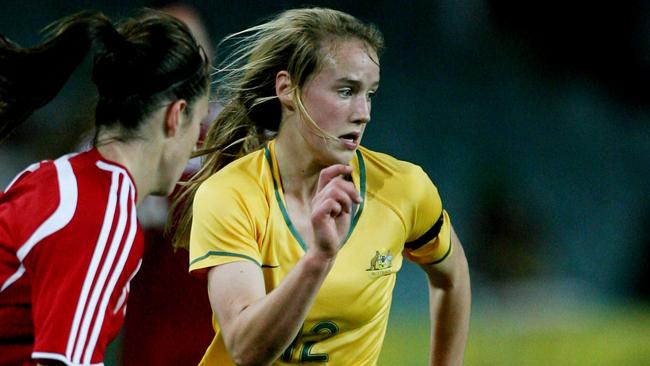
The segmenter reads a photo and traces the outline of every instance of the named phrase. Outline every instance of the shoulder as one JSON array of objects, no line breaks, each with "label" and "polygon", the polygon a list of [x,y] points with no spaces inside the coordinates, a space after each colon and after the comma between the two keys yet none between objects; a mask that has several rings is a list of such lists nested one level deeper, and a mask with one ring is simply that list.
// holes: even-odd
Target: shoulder
[{"label": "shoulder", "polygon": [[4,191],[5,194],[31,191],[40,187],[44,189],[46,188],[49,181],[57,178],[56,168],[53,160],[45,160],[40,162],[34,163],[29,166],[19,173],[16,176],[7,186]]},{"label": "shoulder", "polygon": [[56,207],[60,200],[69,203],[75,202],[79,194],[79,188],[84,187],[93,193],[103,186],[98,179],[98,172],[97,161],[91,152],[84,152],[65,155],[55,160],[46,160],[31,165],[17,175],[7,187],[2,197],[3,203],[11,202],[17,204],[22,201],[29,207],[40,208],[51,206]]},{"label": "shoulder", "polygon": [[[8,186],[5,192],[0,195],[0,219],[3,229],[10,233],[16,243],[22,243],[46,220],[61,211],[60,206],[70,207],[74,202],[68,203],[66,194],[67,188],[59,177],[60,173],[54,161],[43,161],[31,165],[20,173],[16,177]],[[65,210],[66,218],[68,217],[69,210]]]},{"label": "shoulder", "polygon": [[202,205],[203,202],[220,202],[219,206],[227,205],[226,201],[237,201],[243,203],[251,204],[258,201],[264,197],[268,185],[269,178],[266,176],[269,174],[264,155],[264,150],[258,150],[232,162],[211,176],[199,185],[194,200],[194,205]]},{"label": "shoulder", "polygon": [[6,190],[0,196],[0,221],[5,229],[12,232],[18,243],[24,241],[25,236],[32,232],[35,228],[55,211],[59,204],[57,173],[52,161],[45,161],[32,165],[19,174],[9,185]]},{"label": "shoulder", "polygon": [[366,189],[369,195],[401,216],[409,227],[424,215],[426,219],[439,217],[442,205],[441,199],[437,188],[423,169],[418,165],[398,159],[387,154],[376,152],[363,148],[361,153],[365,166],[365,173]]},{"label": "shoulder", "polygon": [[401,160],[388,154],[371,150],[364,147],[359,147],[368,179],[380,179],[383,181],[400,185],[407,184],[423,184],[428,185],[432,183],[426,172],[418,165],[407,161]]},{"label": "shoulder", "polygon": [[15,187],[20,187],[26,185],[34,185],[37,187],[43,187],[50,190],[52,187],[46,184],[51,180],[60,180],[65,179],[69,175],[79,176],[88,171],[88,166],[92,169],[97,169],[97,164],[96,154],[91,151],[86,151],[79,153],[71,153],[60,157],[55,160],[44,160],[30,165],[17,175],[9,184],[4,191],[8,192]]}]

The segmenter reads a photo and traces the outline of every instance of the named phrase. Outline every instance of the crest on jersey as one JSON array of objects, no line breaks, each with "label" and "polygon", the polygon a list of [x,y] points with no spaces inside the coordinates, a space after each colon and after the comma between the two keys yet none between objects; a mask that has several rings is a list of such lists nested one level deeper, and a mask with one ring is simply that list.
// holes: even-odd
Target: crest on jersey
[{"label": "crest on jersey", "polygon": [[379,250],[375,252],[375,254],[370,260],[370,266],[367,270],[373,278],[389,274],[391,273],[392,261],[393,257],[389,250],[385,250],[379,251]]}]

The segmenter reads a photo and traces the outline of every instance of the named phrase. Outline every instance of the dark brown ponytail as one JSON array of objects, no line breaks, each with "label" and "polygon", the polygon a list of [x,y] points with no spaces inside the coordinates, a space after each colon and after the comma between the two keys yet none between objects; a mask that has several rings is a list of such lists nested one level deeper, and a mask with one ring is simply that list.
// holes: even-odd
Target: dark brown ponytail
[{"label": "dark brown ponytail", "polygon": [[46,41],[39,45],[31,48],[23,48],[4,37],[0,37],[0,141],[8,135],[36,109],[46,104],[55,97],[73,72],[79,65],[91,48],[94,40],[108,28],[113,28],[108,19],[100,13],[86,11],[62,19],[48,26],[49,36]]},{"label": "dark brown ponytail", "polygon": [[93,50],[94,60],[92,78],[97,87],[99,96],[94,120],[99,130],[106,126],[120,125],[123,139],[129,139],[138,129],[143,118],[167,100],[186,99],[191,107],[194,100],[207,92],[209,85],[209,61],[187,27],[178,19],[158,11],[145,10],[138,17],[129,19],[115,27],[107,17],[98,12],[84,11],[59,20],[48,27],[50,36],[41,44],[32,48],[22,48],[3,37],[0,38],[0,140],[4,138],[29,116],[33,111],[49,102],[59,91],[87,54]]}]

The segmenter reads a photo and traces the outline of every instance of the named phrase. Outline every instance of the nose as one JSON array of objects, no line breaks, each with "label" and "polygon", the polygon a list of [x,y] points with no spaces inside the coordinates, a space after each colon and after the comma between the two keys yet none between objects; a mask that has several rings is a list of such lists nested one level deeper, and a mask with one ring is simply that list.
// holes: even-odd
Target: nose
[{"label": "nose", "polygon": [[363,124],[368,123],[370,120],[371,107],[371,103],[370,99],[363,96],[359,96],[355,101],[354,105],[354,109],[352,118],[353,122]]}]

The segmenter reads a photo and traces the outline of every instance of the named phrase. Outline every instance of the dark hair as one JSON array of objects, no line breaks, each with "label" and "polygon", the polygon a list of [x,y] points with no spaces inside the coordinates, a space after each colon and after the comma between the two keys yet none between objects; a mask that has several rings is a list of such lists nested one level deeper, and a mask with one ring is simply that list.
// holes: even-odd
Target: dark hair
[{"label": "dark hair", "polygon": [[186,99],[189,106],[198,97],[205,94],[209,86],[209,61],[185,25],[175,18],[162,12],[146,9],[137,17],[126,20],[116,28],[106,16],[98,12],[84,11],[59,20],[46,28],[50,36],[40,45],[30,48],[22,48],[4,37],[0,36],[0,140],[7,136],[36,109],[48,103],[59,91],[87,54],[92,50],[94,55],[92,78],[97,87],[99,96],[95,116],[95,122],[98,128],[119,124],[126,139],[138,129],[140,121],[163,102],[172,99]]}]

